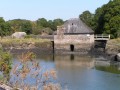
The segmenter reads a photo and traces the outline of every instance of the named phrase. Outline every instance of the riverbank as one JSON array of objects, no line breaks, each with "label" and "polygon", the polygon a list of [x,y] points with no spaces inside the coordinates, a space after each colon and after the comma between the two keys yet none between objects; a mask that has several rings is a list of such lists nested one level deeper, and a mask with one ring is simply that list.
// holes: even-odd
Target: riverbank
[{"label": "riverbank", "polygon": [[106,49],[106,53],[109,54],[115,54],[120,53],[120,38],[116,38],[118,39],[112,39],[107,42]]},{"label": "riverbank", "polygon": [[[16,53],[20,54],[21,52],[25,52],[30,51],[36,53],[34,54],[43,53],[53,53],[53,43],[50,41],[46,39],[41,39],[37,38],[37,39],[32,38],[18,39],[13,39],[3,38],[5,39],[1,39],[0,42],[1,46],[0,47],[3,47],[4,50],[9,51],[16,54]],[[105,51],[104,53],[103,49],[100,49],[98,48],[94,50],[95,49],[91,49],[91,51],[86,53],[94,55],[99,55],[99,56],[101,55],[106,57],[107,56],[115,55],[120,52],[120,38],[117,39],[112,39],[107,42]],[[69,54],[82,54],[80,53],[84,54],[85,53],[81,53],[86,51],[82,50],[81,51],[81,52],[77,53],[79,52],[66,52]],[[62,54],[64,54],[63,51]]]},{"label": "riverbank", "polygon": [[[1,39],[0,42],[1,46],[0,47],[2,47],[4,50],[9,51],[13,53],[17,53],[25,51],[32,51],[37,53],[37,52],[41,51],[48,52],[52,52],[53,49],[52,42],[48,40],[44,39],[36,39],[32,38],[18,39],[10,39],[12,38],[8,39],[9,38],[5,39]],[[20,52],[17,52],[18,51]]]}]

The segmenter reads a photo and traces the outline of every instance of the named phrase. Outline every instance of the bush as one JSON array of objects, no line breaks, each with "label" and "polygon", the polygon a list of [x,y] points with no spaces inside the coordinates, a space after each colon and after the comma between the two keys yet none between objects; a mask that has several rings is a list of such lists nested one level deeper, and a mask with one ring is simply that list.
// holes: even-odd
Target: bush
[{"label": "bush", "polygon": [[[36,55],[35,54],[31,52],[26,52],[28,53],[24,53],[18,57],[18,58],[20,62],[21,63],[19,63],[13,67],[12,71],[11,73],[14,79],[14,81],[9,82],[13,84],[12,85],[15,89],[19,88],[23,90],[42,90],[40,89],[45,90],[60,90],[60,86],[59,84],[55,84],[51,82],[52,80],[56,79],[56,71],[54,70],[53,69],[48,71],[42,72],[42,68],[40,67],[39,62],[38,63],[35,59]],[[34,82],[32,82],[32,86],[29,82],[27,82],[28,77],[32,78]]]},{"label": "bush", "polygon": [[5,79],[5,83],[9,80],[10,76],[10,72],[12,67],[12,57],[10,53],[8,52],[4,52],[0,47],[0,70],[2,73],[2,75]]}]

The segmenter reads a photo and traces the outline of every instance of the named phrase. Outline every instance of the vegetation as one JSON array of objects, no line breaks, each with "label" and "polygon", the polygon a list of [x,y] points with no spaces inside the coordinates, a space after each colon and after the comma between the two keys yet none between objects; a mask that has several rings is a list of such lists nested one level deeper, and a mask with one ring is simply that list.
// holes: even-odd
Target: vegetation
[{"label": "vegetation", "polygon": [[113,65],[109,66],[98,66],[94,67],[98,70],[99,70],[111,73],[120,74],[120,70],[118,69],[119,68]]},{"label": "vegetation", "polygon": [[116,38],[120,37],[120,0],[111,0],[107,3],[109,4],[106,4],[101,7],[96,9],[95,14],[90,13],[89,11],[85,11],[79,16],[81,19],[82,20],[95,31],[96,34],[111,34],[111,38]]},{"label": "vegetation", "polygon": [[52,34],[53,32],[53,31],[57,30],[57,26],[61,25],[65,22],[61,19],[56,19],[52,21],[53,20],[48,20],[48,21],[44,18],[39,18],[38,20],[34,21],[27,20],[23,19],[17,19],[6,21],[1,17],[0,18],[0,36],[5,36],[10,35],[15,32],[19,31],[20,32],[26,32],[28,34],[33,34],[37,35],[38,34],[42,34],[43,32],[48,34]]},{"label": "vegetation", "polygon": [[[19,63],[14,66],[12,70],[12,75],[14,79],[14,81],[9,82],[13,84],[11,85],[15,87],[13,88],[19,88],[23,90],[40,90],[38,89],[42,90],[40,89],[45,90],[60,90],[60,89],[59,85],[55,84],[51,82],[52,79],[56,79],[56,74],[55,70],[51,69],[53,70],[45,71],[43,73],[42,68],[42,66],[41,68],[39,62],[36,61],[35,58],[36,57],[34,53],[30,52],[26,52],[28,53],[24,53],[18,57],[19,61]],[[29,77],[30,78],[35,82],[32,82],[32,85],[27,81]]]},{"label": "vegetation", "polygon": [[111,52],[113,55],[115,51],[116,54],[116,52],[119,53],[120,51],[120,38],[116,38],[118,39],[112,39],[107,42],[106,49],[108,52],[109,54]]},{"label": "vegetation", "polygon": [[29,46],[33,45],[31,46],[35,47],[33,46],[38,47],[46,48],[51,46],[51,44],[52,46],[51,41],[44,39],[36,39],[32,38],[18,39],[4,38],[5,39],[1,39],[0,42],[2,44],[3,48],[6,48],[15,47],[13,48],[17,47],[21,47],[25,48],[25,47],[29,48]]},{"label": "vegetation", "polygon": [[[96,9],[95,14],[93,14],[87,10],[88,11],[85,11],[80,15],[79,16],[80,19],[94,30],[96,34],[111,34],[111,38],[116,38],[120,37],[120,0],[110,0],[107,4],[103,5],[103,6]],[[39,18],[38,20],[34,21],[27,20],[23,19],[17,19],[6,21],[1,17],[0,18],[0,36],[3,36],[10,35],[14,32],[19,31],[23,31],[27,33],[28,34],[34,34],[36,35],[44,33],[48,34],[52,34],[56,29],[57,31],[57,26],[61,25],[65,22],[61,19],[47,20],[44,18]]]},{"label": "vegetation", "polygon": [[10,25],[7,21],[6,23],[5,21],[1,16],[0,19],[0,36],[2,37],[8,35],[10,35],[11,31]]},{"label": "vegetation", "polygon": [[[13,90],[20,90],[18,89],[27,90],[40,90],[38,89],[43,90],[61,90],[61,89],[60,85],[52,81],[55,80],[57,78],[56,73],[57,72],[53,69],[51,69],[44,71],[42,67],[41,67],[39,62],[35,59],[36,57],[36,55],[35,54],[31,52],[23,53],[22,55],[18,56],[18,58],[19,62],[17,63],[13,66],[12,67],[11,60],[11,55],[9,53],[5,52],[3,52],[2,48],[0,51],[0,71],[1,71],[3,75],[1,76],[0,77],[0,83],[6,84],[12,86]],[[33,82],[29,82],[29,78],[30,78],[34,81]]]},{"label": "vegetation", "polygon": [[[12,57],[10,53],[8,52],[4,52],[1,48],[0,51],[0,71],[2,72],[0,78],[1,76],[0,81],[1,82],[7,83],[7,80],[8,82],[10,77],[10,73],[12,66],[11,67],[12,64]],[[3,79],[4,77],[4,81]]]}]

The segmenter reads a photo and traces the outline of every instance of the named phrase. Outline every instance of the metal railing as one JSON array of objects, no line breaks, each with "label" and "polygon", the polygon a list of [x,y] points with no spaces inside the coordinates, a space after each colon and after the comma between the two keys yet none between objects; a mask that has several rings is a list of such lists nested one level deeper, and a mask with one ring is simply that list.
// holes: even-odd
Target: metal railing
[{"label": "metal railing", "polygon": [[110,35],[100,34],[96,34],[95,36],[94,34],[94,39],[97,40],[109,40],[110,39]]}]

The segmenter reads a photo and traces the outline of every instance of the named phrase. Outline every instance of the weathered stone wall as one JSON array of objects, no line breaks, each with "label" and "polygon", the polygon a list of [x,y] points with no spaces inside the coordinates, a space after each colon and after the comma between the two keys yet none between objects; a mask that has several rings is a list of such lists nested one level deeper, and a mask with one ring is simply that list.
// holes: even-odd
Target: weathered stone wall
[{"label": "weathered stone wall", "polygon": [[73,45],[74,47],[74,51],[80,51],[82,49],[86,49],[90,50],[92,46],[94,43],[94,35],[93,34],[89,35],[91,34],[79,34],[77,35],[55,35],[54,38],[54,45],[55,43],[54,48],[57,50],[64,50],[71,51],[70,45]]}]

